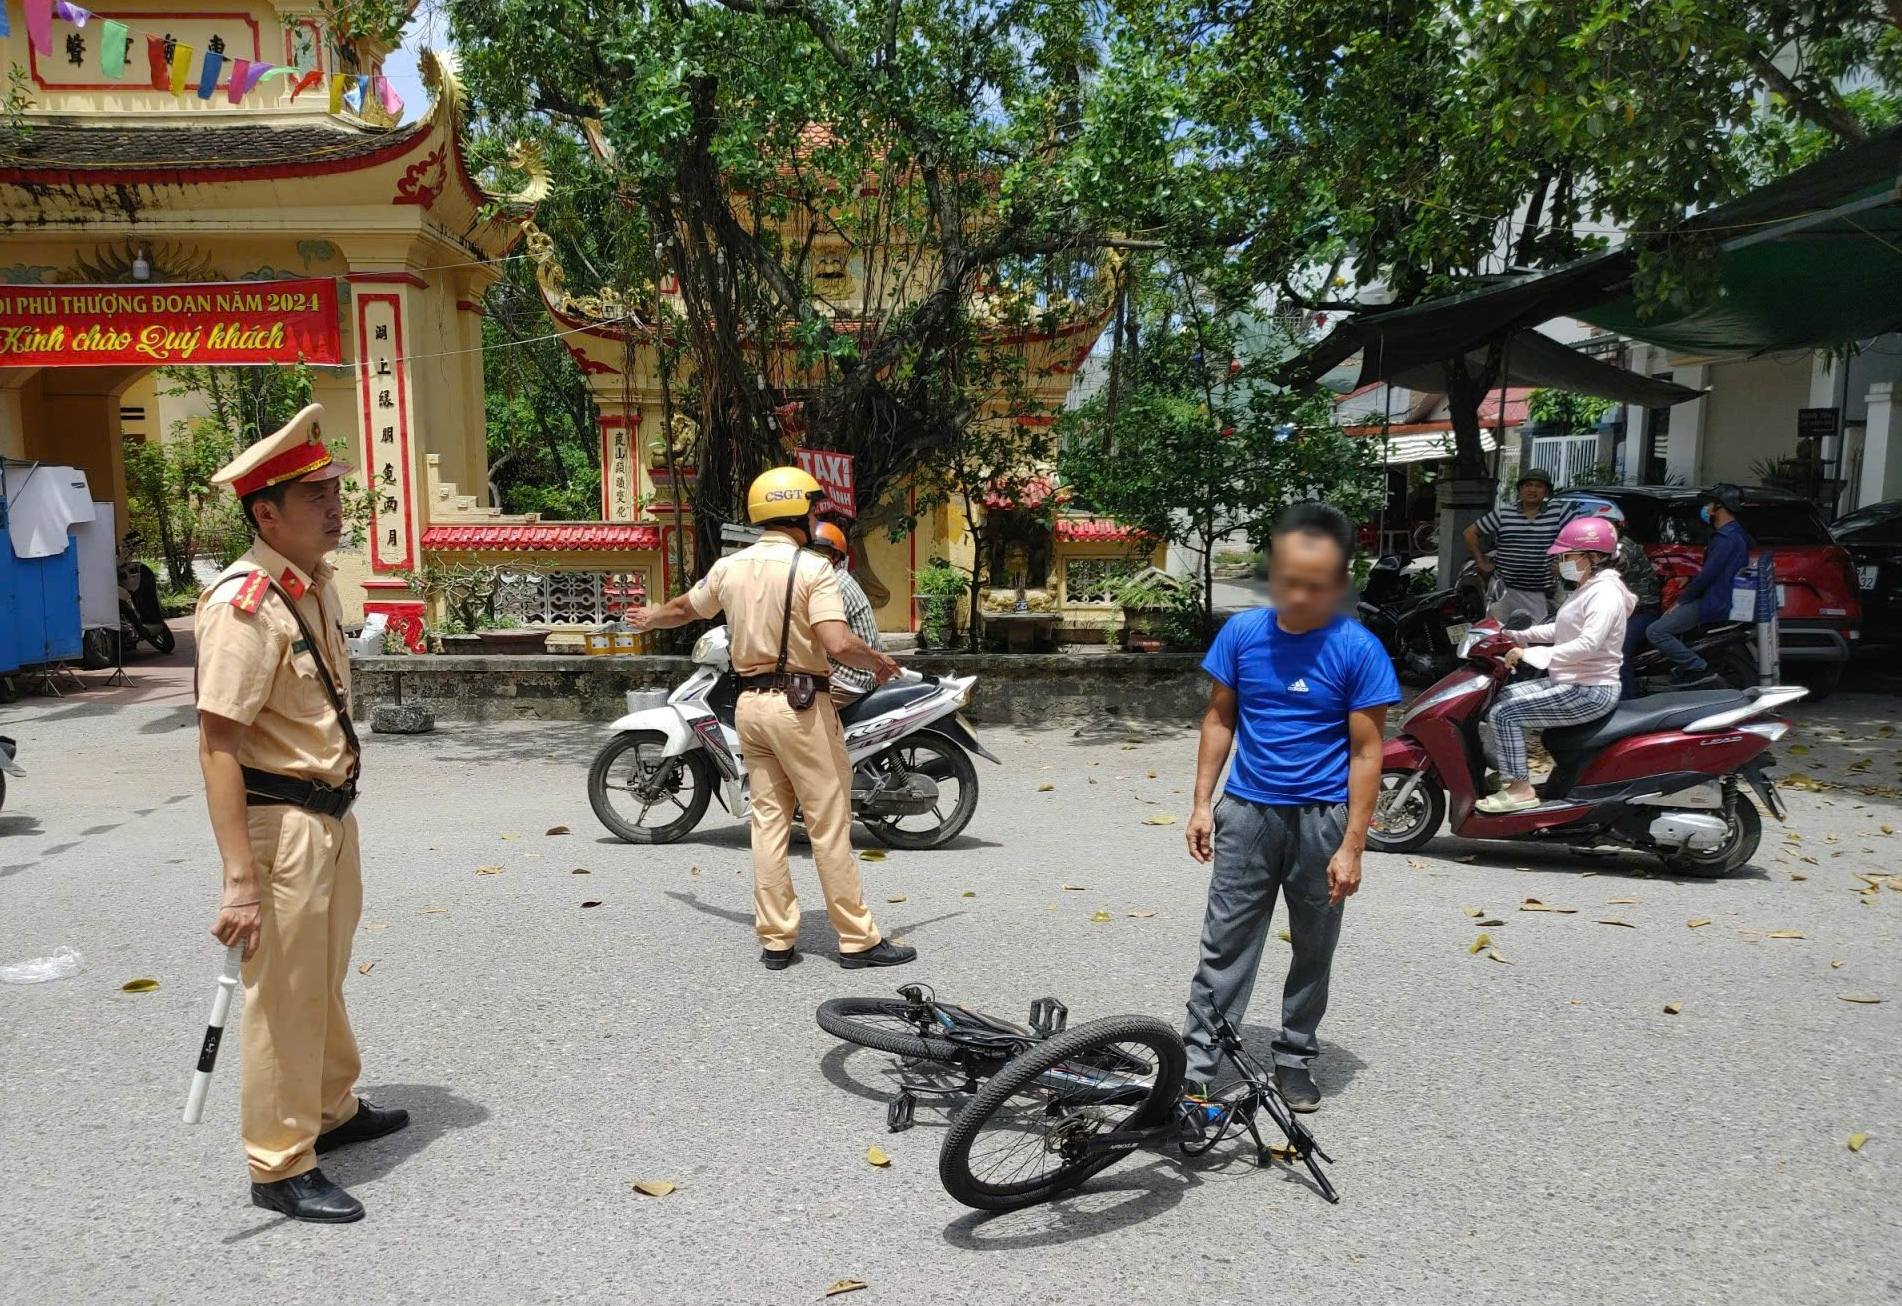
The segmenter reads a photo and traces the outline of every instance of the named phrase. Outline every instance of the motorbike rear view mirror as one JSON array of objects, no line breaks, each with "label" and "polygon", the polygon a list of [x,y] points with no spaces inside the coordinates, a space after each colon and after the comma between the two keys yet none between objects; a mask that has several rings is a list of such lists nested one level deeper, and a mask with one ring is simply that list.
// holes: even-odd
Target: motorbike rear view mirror
[{"label": "motorbike rear view mirror", "polygon": [[1507,622],[1506,629],[1514,631],[1522,631],[1532,628],[1534,621],[1528,613],[1518,612]]}]

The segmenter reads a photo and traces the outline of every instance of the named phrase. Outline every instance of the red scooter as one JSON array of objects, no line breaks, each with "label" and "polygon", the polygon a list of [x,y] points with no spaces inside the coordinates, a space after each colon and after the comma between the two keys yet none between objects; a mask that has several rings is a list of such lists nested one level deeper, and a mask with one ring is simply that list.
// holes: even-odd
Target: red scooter
[{"label": "red scooter", "polygon": [[1466,664],[1423,693],[1402,718],[1400,733],[1385,744],[1381,786],[1368,843],[1376,851],[1403,852],[1418,848],[1437,833],[1451,808],[1451,832],[1461,838],[1548,841],[1584,847],[1618,845],[1655,852],[1670,870],[1701,876],[1719,876],[1746,863],[1759,846],[1763,826],[1756,804],[1740,791],[1740,776],[1780,822],[1787,810],[1762,772],[1774,762],[1765,752],[1792,724],[1771,713],[1808,692],[1800,686],[1676,692],[1625,701],[1597,721],[1544,731],[1542,739],[1556,766],[1539,789],[1539,807],[1497,816],[1475,810],[1487,777],[1478,727],[1514,673],[1503,659],[1514,645],[1492,619],[1475,624],[1458,650]]}]

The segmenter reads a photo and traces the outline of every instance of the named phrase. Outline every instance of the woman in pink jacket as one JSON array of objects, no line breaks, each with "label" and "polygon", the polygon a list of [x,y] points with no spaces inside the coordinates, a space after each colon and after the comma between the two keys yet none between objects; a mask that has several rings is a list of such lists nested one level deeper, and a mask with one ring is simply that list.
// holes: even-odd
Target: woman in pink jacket
[{"label": "woman in pink jacket", "polygon": [[1508,634],[1518,646],[1506,655],[1508,666],[1521,663],[1547,671],[1546,679],[1512,684],[1499,695],[1490,715],[1504,787],[1476,804],[1481,811],[1500,815],[1536,807],[1540,801],[1530,783],[1525,730],[1586,723],[1607,714],[1618,704],[1625,628],[1636,601],[1616,569],[1617,537],[1609,521],[1586,516],[1563,526],[1548,554],[1559,557],[1561,577],[1578,586],[1550,624]]}]

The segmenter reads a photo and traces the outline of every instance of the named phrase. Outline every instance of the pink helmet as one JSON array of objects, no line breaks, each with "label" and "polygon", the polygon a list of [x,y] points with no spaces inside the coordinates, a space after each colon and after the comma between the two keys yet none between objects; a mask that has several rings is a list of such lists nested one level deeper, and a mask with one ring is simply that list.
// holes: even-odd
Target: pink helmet
[{"label": "pink helmet", "polygon": [[1559,532],[1554,543],[1548,550],[1548,555],[1558,555],[1575,551],[1594,552],[1614,556],[1618,550],[1617,535],[1612,523],[1601,516],[1576,517],[1564,525]]}]

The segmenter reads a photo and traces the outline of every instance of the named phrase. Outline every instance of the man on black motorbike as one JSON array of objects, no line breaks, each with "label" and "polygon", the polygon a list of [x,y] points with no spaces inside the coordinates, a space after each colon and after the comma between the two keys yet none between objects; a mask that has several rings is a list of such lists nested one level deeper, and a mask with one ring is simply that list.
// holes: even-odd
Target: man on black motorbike
[{"label": "man on black motorbike", "polygon": [[1672,680],[1679,689],[1718,684],[1719,680],[1704,659],[1686,645],[1684,637],[1704,625],[1725,620],[1729,615],[1733,582],[1748,563],[1752,540],[1736,518],[1742,503],[1741,490],[1733,484],[1718,483],[1705,492],[1699,515],[1713,528],[1699,572],[1678,596],[1676,607],[1650,625],[1647,639],[1673,662]]}]

